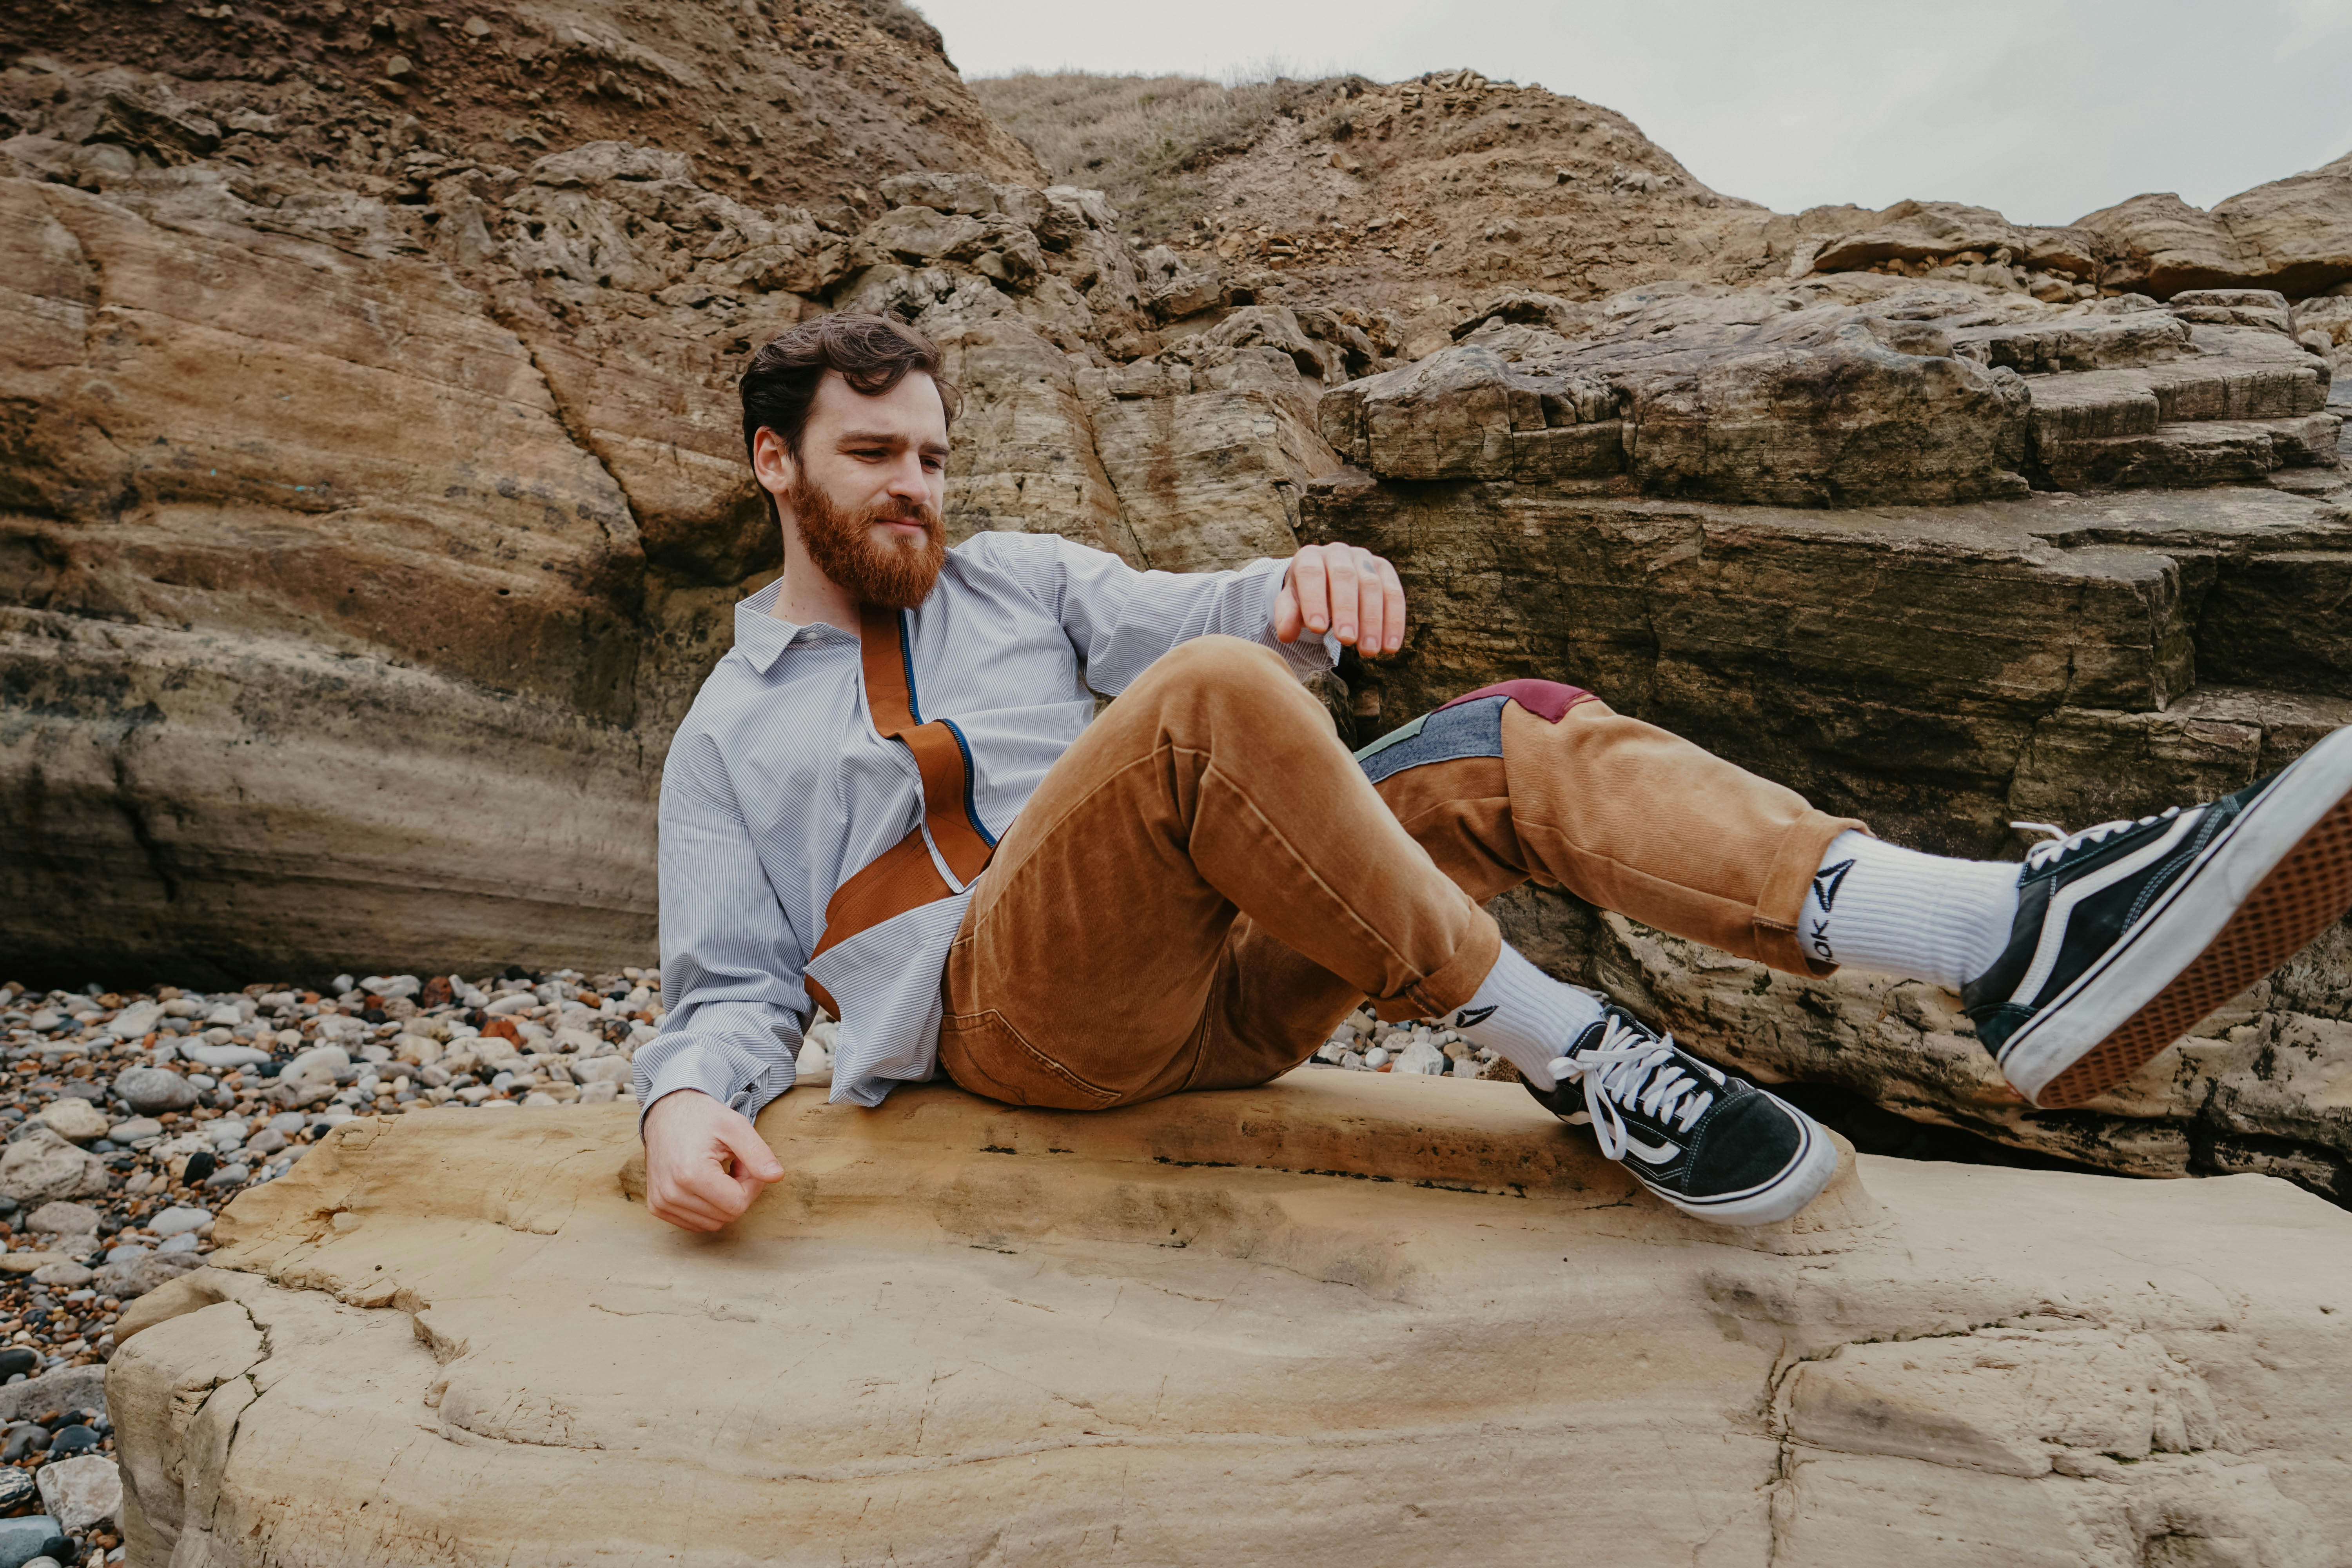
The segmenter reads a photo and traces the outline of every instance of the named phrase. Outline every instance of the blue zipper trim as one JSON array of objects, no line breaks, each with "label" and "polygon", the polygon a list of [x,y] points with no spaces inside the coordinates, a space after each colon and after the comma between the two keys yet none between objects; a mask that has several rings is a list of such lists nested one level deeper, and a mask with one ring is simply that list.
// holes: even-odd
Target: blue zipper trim
[{"label": "blue zipper trim", "polygon": [[964,803],[967,817],[971,826],[992,849],[997,846],[998,839],[988,832],[978,813],[974,791],[976,767],[971,751],[965,737],[951,720],[940,721],[954,739],[962,755],[966,771]]},{"label": "blue zipper trim", "polygon": [[911,649],[913,640],[910,612],[901,608],[898,613],[902,663],[908,696],[908,704],[912,719],[918,724],[923,723],[917,691]]}]

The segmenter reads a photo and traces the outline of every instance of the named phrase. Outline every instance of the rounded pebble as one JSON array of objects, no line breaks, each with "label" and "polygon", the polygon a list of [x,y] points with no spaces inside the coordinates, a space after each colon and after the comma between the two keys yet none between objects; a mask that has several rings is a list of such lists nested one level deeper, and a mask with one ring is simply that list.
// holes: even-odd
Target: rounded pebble
[{"label": "rounded pebble", "polygon": [[198,1089],[184,1078],[163,1068],[145,1067],[129,1068],[114,1079],[114,1092],[136,1113],[143,1116],[184,1110],[196,1103]]}]

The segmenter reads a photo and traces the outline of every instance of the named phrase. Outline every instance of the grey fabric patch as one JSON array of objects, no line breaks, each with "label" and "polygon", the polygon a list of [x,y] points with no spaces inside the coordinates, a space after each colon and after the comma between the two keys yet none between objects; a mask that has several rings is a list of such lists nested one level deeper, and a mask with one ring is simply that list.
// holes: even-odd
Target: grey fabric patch
[{"label": "grey fabric patch", "polygon": [[1427,713],[1354,754],[1369,779],[1376,784],[1410,767],[1474,757],[1503,756],[1501,714],[1510,697],[1499,695]]}]

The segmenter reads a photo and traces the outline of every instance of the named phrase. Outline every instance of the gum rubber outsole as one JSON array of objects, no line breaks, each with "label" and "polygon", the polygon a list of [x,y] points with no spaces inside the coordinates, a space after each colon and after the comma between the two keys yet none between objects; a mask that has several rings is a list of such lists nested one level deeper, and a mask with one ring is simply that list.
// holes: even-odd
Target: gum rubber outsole
[{"label": "gum rubber outsole", "polygon": [[2352,907],[2352,795],[2330,808],[2285,855],[2250,895],[2210,945],[2158,994],[2103,1041],[2046,1084],[2033,1103],[2046,1110],[2079,1106],[2127,1078],[2214,1012],[2300,952]]}]

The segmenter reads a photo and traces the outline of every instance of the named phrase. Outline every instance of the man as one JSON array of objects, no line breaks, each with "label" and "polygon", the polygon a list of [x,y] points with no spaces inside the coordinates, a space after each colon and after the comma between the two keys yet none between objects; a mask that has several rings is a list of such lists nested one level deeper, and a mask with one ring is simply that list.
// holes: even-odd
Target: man
[{"label": "man", "polygon": [[2221,801],[2068,834],[2051,826],[2021,868],[1906,851],[1571,687],[1528,679],[1462,697],[1351,758],[1298,679],[1347,643],[1373,657],[1401,647],[1407,606],[1393,568],[1364,551],[1329,544],[1221,574],[1145,573],[1052,535],[983,534],[946,551],[940,521],[955,395],[929,341],[885,318],[837,315],[795,327],[756,353],[741,382],[747,449],[784,533],[783,575],[738,608],[736,645],[707,681],[668,753],[660,813],[665,1031],[635,1058],[652,1212],[689,1230],[719,1229],[783,1173],[748,1120],[786,1088],[813,1005],[840,1018],[832,1098],[865,1105],[939,1068],[967,1089],[1014,1104],[1089,1109],[1268,1079],[1299,1064],[1368,996],[1384,1018],[1436,1017],[1514,1062],[1538,1098],[1677,1208],[1722,1224],[1767,1224],[1797,1213],[1834,1172],[1832,1142],[1802,1112],[1684,1052],[1635,1017],[1548,977],[1503,942],[1482,901],[1528,878],[1750,959],[1815,975],[1845,962],[1955,988],[2012,1083],[2042,1105],[2076,1104],[2126,1076],[2339,917],[2352,900],[2352,730],[2331,735],[2283,773]]}]

